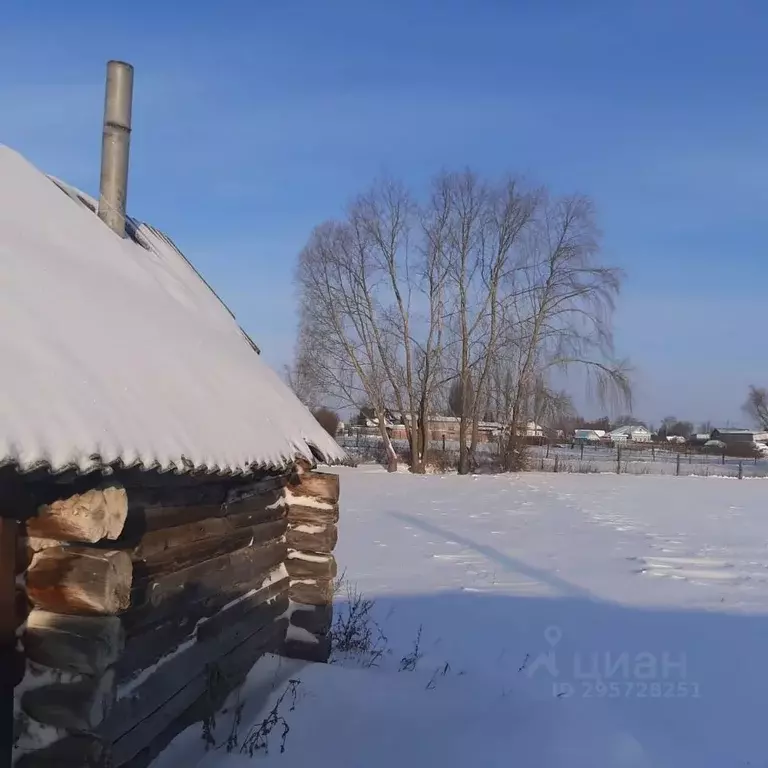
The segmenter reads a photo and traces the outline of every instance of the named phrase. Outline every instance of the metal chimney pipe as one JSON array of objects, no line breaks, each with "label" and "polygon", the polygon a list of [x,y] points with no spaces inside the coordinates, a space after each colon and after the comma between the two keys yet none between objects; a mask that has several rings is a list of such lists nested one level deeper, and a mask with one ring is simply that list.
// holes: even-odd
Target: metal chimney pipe
[{"label": "metal chimney pipe", "polygon": [[121,237],[125,237],[125,225],[133,85],[133,66],[124,62],[110,60],[107,64],[107,74],[101,164],[98,215],[107,225]]}]

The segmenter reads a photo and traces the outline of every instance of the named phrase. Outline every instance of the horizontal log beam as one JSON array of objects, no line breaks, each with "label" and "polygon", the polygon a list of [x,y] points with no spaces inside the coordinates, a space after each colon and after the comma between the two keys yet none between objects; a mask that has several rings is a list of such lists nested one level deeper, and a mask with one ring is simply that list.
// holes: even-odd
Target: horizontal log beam
[{"label": "horizontal log beam", "polygon": [[328,634],[332,628],[333,620],[333,605],[313,605],[309,606],[298,604],[292,604],[292,610],[290,620],[291,625],[305,629],[313,634],[320,635]]},{"label": "horizontal log beam", "polygon": [[[125,650],[115,667],[119,684],[129,679],[142,670],[150,666],[194,635],[203,639],[216,634],[232,624],[244,611],[251,610],[261,604],[287,593],[289,585],[287,576],[265,587],[261,586],[267,574],[262,574],[251,584],[234,585],[223,591],[215,593],[196,603],[187,603],[179,607],[179,612],[160,622],[135,627],[126,644]],[[229,605],[252,590],[253,594],[234,605]]]},{"label": "horizontal log beam", "polygon": [[[102,725],[101,734],[105,739],[114,742],[130,732],[144,720],[160,710],[181,691],[189,689],[183,700],[183,708],[174,709],[176,717],[205,692],[208,685],[206,665],[220,664],[221,659],[243,644],[253,646],[256,651],[255,658],[263,652],[259,640],[253,637],[259,632],[273,627],[275,621],[285,610],[285,605],[277,601],[272,604],[258,606],[252,612],[217,635],[202,642],[197,642],[162,665],[142,684],[126,696],[118,700],[111,717]],[[274,639],[270,632],[269,641]]]},{"label": "horizontal log beam", "polygon": [[302,524],[319,525],[334,524],[338,522],[339,518],[339,510],[338,505],[328,508],[323,508],[303,505],[289,501],[287,515],[290,525]]},{"label": "horizontal log beam", "polygon": [[294,496],[307,496],[326,503],[335,504],[339,501],[340,489],[339,476],[335,474],[310,471],[291,477],[290,490]]},{"label": "horizontal log beam", "polygon": [[[132,765],[135,757],[139,765],[147,765],[146,760],[154,758],[176,735],[194,722],[198,722],[212,713],[210,681],[206,670],[199,673],[179,691],[133,728],[116,739],[112,746],[113,764],[117,766]],[[242,682],[257,660],[266,653],[277,652],[282,645],[287,621],[278,620],[253,635],[215,662],[215,667],[222,679],[221,691],[217,697],[219,702]],[[271,689],[263,687],[250,697],[257,702],[266,701]]]},{"label": "horizontal log beam", "polygon": [[180,544],[166,550],[155,550],[152,555],[139,559],[134,552],[134,585],[138,586],[149,579],[156,579],[165,574],[169,574],[247,547],[257,547],[282,538],[287,533],[287,522],[284,517],[250,527],[236,529],[223,536],[194,541],[185,545]]},{"label": "horizontal log beam", "polygon": [[52,683],[28,690],[22,694],[20,704],[23,711],[31,718],[41,723],[72,731],[90,733],[99,726],[111,710],[115,702],[115,676],[113,670],[109,670],[100,677],[95,678],[85,677],[73,682]]},{"label": "horizontal log beam", "polygon": [[286,567],[292,579],[300,579],[309,578],[331,580],[335,579],[337,572],[337,566],[335,558],[331,555],[312,555],[296,552],[290,552],[286,561]]},{"label": "horizontal log beam", "polygon": [[242,506],[252,506],[244,511],[225,515],[221,510],[214,516],[169,528],[147,532],[132,551],[133,560],[149,558],[177,547],[225,536],[246,528],[251,528],[262,523],[269,523],[286,517],[286,508],[282,506],[272,507],[280,499],[261,498],[258,503],[239,504],[238,509]]},{"label": "horizontal log beam", "polygon": [[291,658],[303,660],[318,663],[324,663],[329,660],[331,653],[331,645],[332,643],[330,635],[324,635],[320,636],[314,636],[314,642],[305,642],[304,640],[289,637],[285,642],[282,651],[282,655]]},{"label": "horizontal log beam", "polygon": [[332,604],[334,595],[334,583],[332,580],[320,579],[308,579],[304,580],[292,580],[289,592],[290,599],[295,602],[307,605],[328,605]]},{"label": "horizontal log beam", "polygon": [[24,646],[27,657],[34,662],[56,669],[93,676],[100,675],[119,658],[124,646],[124,632],[119,618],[115,616],[77,616],[33,610],[28,617],[24,636]]},{"label": "horizontal log beam", "polygon": [[132,577],[132,566],[130,556],[124,552],[73,546],[50,548],[36,554],[28,570],[26,583],[28,596],[36,607],[57,613],[96,615],[112,615],[129,606]]},{"label": "horizontal log beam", "polygon": [[117,485],[105,485],[47,504],[42,505],[37,509],[37,514],[26,521],[26,531],[28,537],[70,542],[95,542],[105,539],[115,540],[122,532],[128,510],[127,495],[125,489]]},{"label": "horizontal log beam", "polygon": [[60,740],[46,747],[22,754],[14,764],[14,768],[101,768],[111,764],[109,757],[109,749],[97,738],[83,734],[65,736]]},{"label": "horizontal log beam", "polygon": [[250,546],[192,566],[174,573],[163,575],[134,590],[132,607],[123,616],[123,621],[129,636],[136,626],[149,623],[170,616],[183,614],[184,606],[203,600],[241,584],[252,583],[258,576],[264,576],[286,559],[287,548],[283,540],[275,540],[257,547]]},{"label": "horizontal log beam", "polygon": [[289,525],[287,536],[287,544],[290,549],[314,553],[327,554],[333,552],[338,540],[338,527],[333,524],[310,525],[306,524],[296,523]]},{"label": "horizontal log beam", "polygon": [[[118,548],[133,549],[142,546],[162,546],[163,537],[203,537],[218,529],[215,520],[233,520],[230,524],[219,523],[219,527],[243,527],[272,519],[277,515],[286,513],[275,508],[283,497],[282,488],[270,488],[261,493],[232,502],[222,501],[192,505],[179,504],[175,497],[165,498],[164,503],[148,506],[140,505],[132,506],[129,499],[129,511],[123,533],[113,546]],[[205,523],[201,528],[195,530],[194,525]]]}]

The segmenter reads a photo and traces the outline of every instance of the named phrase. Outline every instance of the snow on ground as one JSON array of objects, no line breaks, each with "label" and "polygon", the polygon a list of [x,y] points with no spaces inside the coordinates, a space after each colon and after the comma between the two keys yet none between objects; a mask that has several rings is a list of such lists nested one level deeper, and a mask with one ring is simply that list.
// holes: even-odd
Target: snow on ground
[{"label": "snow on ground", "polygon": [[[349,583],[376,601],[376,615],[390,649],[375,668],[363,669],[345,662],[324,666],[269,659],[258,664],[241,696],[255,705],[260,687],[278,680],[272,703],[290,678],[300,680],[294,711],[284,713],[291,729],[282,755],[274,735],[266,764],[291,768],[302,766],[480,765],[484,766],[726,768],[768,765],[768,732],[764,725],[768,656],[768,484],[760,480],[525,473],[517,475],[469,477],[393,475],[370,467],[342,471],[342,519],[337,557]],[[156,767],[248,765],[249,758],[220,749],[204,754],[199,728],[183,733],[158,760]],[[415,671],[398,671],[401,658],[411,652],[421,626],[420,655]],[[266,712],[247,711],[242,723],[260,722]],[[229,726],[225,714],[218,724],[225,736]]]}]

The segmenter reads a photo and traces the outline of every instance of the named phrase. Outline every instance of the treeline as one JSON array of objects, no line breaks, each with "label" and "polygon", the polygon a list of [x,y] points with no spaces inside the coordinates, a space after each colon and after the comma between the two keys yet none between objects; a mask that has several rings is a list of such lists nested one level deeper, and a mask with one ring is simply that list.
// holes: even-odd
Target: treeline
[{"label": "treeline", "polygon": [[504,424],[502,458],[506,469],[518,469],[524,460],[520,429],[529,420],[552,423],[573,412],[570,398],[556,385],[571,368],[582,368],[597,396],[627,402],[630,394],[627,364],[613,356],[612,313],[622,278],[618,270],[602,264],[594,208],[583,196],[558,197],[509,177],[494,183],[469,172],[439,174],[421,199],[399,182],[379,182],[352,202],[343,218],[318,225],[300,255],[296,277],[301,309],[296,359],[289,374],[293,388],[308,405],[332,404],[336,408],[372,408],[392,470],[398,459],[386,430],[386,414],[394,414],[407,428],[412,471],[422,471],[427,461],[429,415],[449,409],[459,417],[460,447],[459,472],[469,472],[478,440],[478,423],[490,419]]}]

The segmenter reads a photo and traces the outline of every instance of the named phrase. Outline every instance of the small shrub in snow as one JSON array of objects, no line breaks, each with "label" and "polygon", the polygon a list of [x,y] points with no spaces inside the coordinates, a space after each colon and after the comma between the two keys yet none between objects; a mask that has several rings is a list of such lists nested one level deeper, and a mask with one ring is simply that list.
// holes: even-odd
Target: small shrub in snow
[{"label": "small shrub in snow", "polygon": [[422,626],[419,626],[416,638],[414,642],[414,646],[411,652],[402,657],[399,668],[400,671],[414,671],[423,655],[420,649],[421,638],[422,634]]},{"label": "small shrub in snow", "polygon": [[[297,698],[297,690],[302,681],[294,679],[289,680],[286,690],[281,694],[268,714],[261,722],[250,727],[240,745],[240,730],[245,702],[239,700],[239,691],[237,697],[237,701],[232,714],[232,722],[226,739],[221,743],[217,743],[215,733],[217,726],[217,711],[222,693],[230,690],[227,679],[216,663],[208,666],[206,696],[208,713],[202,721],[201,737],[204,742],[206,751],[213,749],[217,750],[225,748],[227,753],[232,753],[239,748],[239,753],[252,757],[259,752],[268,753],[270,737],[275,728],[281,727],[280,752],[284,753],[286,741],[290,726],[281,712],[286,698],[290,698],[289,713],[295,709]],[[227,714],[227,708],[220,713]]]},{"label": "small shrub in snow", "polygon": [[[341,604],[331,631],[331,648],[333,654],[353,655],[361,657],[367,667],[375,666],[386,651],[388,640],[373,616],[374,601],[367,599],[352,586],[347,584],[347,601]],[[337,584],[337,591],[341,590],[341,583]]]},{"label": "small shrub in snow", "polygon": [[[240,753],[253,757],[257,752],[269,753],[269,740],[272,733],[276,728],[281,728],[280,747],[280,754],[285,752],[286,739],[291,727],[281,713],[281,707],[286,698],[290,698],[289,712],[294,711],[297,700],[297,690],[302,681],[295,679],[290,679],[286,689],[280,696],[271,710],[260,724],[252,726],[246,736],[240,749]],[[227,751],[232,751],[228,744]]]}]

